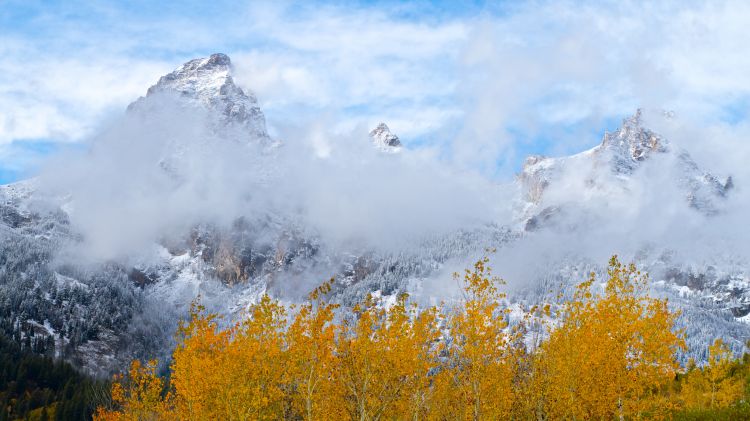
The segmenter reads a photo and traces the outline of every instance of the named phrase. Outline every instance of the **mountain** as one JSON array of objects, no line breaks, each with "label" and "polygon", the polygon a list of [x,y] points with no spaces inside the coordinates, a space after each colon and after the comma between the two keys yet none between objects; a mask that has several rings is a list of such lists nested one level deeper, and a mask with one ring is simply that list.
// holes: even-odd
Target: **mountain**
[{"label": "mountain", "polygon": [[181,66],[174,71],[160,78],[158,82],[149,88],[145,97],[140,98],[128,107],[128,111],[136,111],[144,107],[149,98],[155,96],[166,93],[177,94],[188,102],[204,107],[216,113],[218,126],[223,129],[232,128],[240,130],[245,136],[245,140],[266,143],[270,143],[270,138],[267,132],[265,117],[258,104],[257,98],[250,92],[246,93],[234,83],[232,73],[233,69],[230,58],[224,54],[214,54],[209,57],[191,60]]},{"label": "mountain", "polygon": [[386,124],[381,122],[369,133],[369,135],[374,145],[380,150],[388,152],[398,152],[401,148],[401,143],[399,138],[391,132],[389,128]]},{"label": "mountain", "polygon": [[[605,133],[602,142],[591,149],[569,157],[553,158],[532,155],[526,159],[521,172],[517,178],[523,192],[521,217],[527,230],[537,229],[541,223],[552,220],[566,205],[579,204],[581,196],[588,198],[611,194],[613,189],[623,191],[630,187],[627,182],[647,163],[657,160],[664,168],[659,170],[669,177],[670,187],[679,191],[688,206],[706,215],[714,215],[719,212],[725,199],[733,187],[731,176],[722,181],[709,172],[700,168],[687,151],[675,147],[666,139],[643,126],[641,109],[633,115],[623,120],[621,127],[613,133]],[[550,198],[549,190],[559,190],[562,182],[579,190],[574,194],[559,194]]]},{"label": "mountain", "polygon": [[[529,157],[516,180],[518,211],[514,220],[492,220],[415,237],[405,246],[390,249],[361,242],[332,240],[326,233],[307,225],[297,202],[286,202],[288,184],[272,184],[265,178],[216,178],[219,169],[231,175],[256,168],[272,167],[282,178],[304,163],[300,154],[279,160],[281,150],[266,131],[265,118],[254,95],[235,86],[230,59],[221,53],[187,62],[149,88],[147,94],[128,107],[128,116],[156,117],[147,130],[161,127],[171,140],[156,158],[135,156],[145,174],[155,167],[154,178],[139,179],[121,206],[144,198],[152,184],[160,185],[163,173],[170,176],[156,195],[160,206],[178,209],[190,224],[174,224],[167,230],[156,230],[173,221],[137,202],[131,209],[143,214],[120,214],[93,226],[110,231],[112,224],[130,227],[128,218],[150,218],[144,226],[155,230],[149,243],[130,255],[117,255],[96,261],[82,254],[89,232],[81,229],[81,214],[96,218],[99,212],[82,213],[87,202],[73,193],[48,194],[37,179],[0,186],[0,330],[19,344],[36,352],[59,356],[92,373],[104,375],[123,367],[130,359],[169,355],[177,322],[197,296],[208,309],[225,315],[228,324],[266,292],[287,300],[299,300],[320,282],[334,276],[333,300],[350,305],[370,292],[384,299],[407,290],[418,300],[430,303],[453,299],[446,278],[492,248],[496,248],[496,272],[503,273],[504,264],[523,280],[511,289],[508,299],[516,305],[558,300],[558,293],[567,293],[590,272],[607,273],[603,263],[572,239],[598,233],[603,223],[622,226],[622,213],[636,207],[639,192],[655,188],[660,206],[684,208],[707,226],[721,218],[734,184],[700,168],[687,152],[645,127],[640,112],[624,120],[617,132],[605,134],[601,144],[577,155],[555,158]],[[623,255],[651,274],[655,293],[669,297],[671,305],[683,311],[678,323],[688,331],[691,348],[682,356],[705,360],[705,345],[722,336],[738,351],[750,336],[750,285],[747,261],[727,254],[683,258],[666,243],[646,242]],[[196,107],[208,113],[208,132],[212,143],[193,158],[227,146],[232,155],[213,155],[199,166],[181,163],[190,141],[171,132],[172,126],[159,126],[162,115],[177,112],[173,103],[181,107]],[[375,149],[399,154],[372,157],[388,171],[408,163],[409,152],[383,122],[369,133]],[[360,188],[344,171],[342,178],[330,177],[325,182],[342,182],[345,188]],[[99,205],[104,212],[111,205],[126,192],[116,191]],[[564,251],[550,258],[541,245],[548,243]],[[369,223],[366,215],[354,215],[362,225]],[[194,136],[192,131],[175,130],[181,136]],[[129,237],[128,228],[111,231]],[[389,209],[398,218],[401,209]],[[257,146],[269,153],[256,154]],[[182,201],[189,192],[193,200]]]}]

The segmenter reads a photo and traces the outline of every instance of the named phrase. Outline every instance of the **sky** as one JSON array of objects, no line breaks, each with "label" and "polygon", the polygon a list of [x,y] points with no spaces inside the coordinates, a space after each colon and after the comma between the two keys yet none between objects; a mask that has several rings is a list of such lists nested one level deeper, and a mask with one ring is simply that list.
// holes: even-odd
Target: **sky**
[{"label": "sky", "polygon": [[[0,184],[35,175],[46,160],[69,150],[86,150],[91,139],[160,77],[190,59],[223,51],[233,59],[236,83],[255,93],[266,115],[271,135],[284,136],[290,126],[325,125],[329,133],[363,132],[384,120],[409,149],[435,150],[451,160],[498,179],[510,179],[528,154],[564,155],[590,148],[599,142],[605,130],[615,130],[621,120],[640,107],[655,112],[668,109],[685,123],[683,145],[708,164],[722,160],[723,147],[744,144],[750,109],[750,59],[746,43],[750,36],[750,3],[744,1],[584,2],[298,2],[8,1],[0,2]],[[709,133],[729,133],[725,140],[692,136],[694,126]]]}]

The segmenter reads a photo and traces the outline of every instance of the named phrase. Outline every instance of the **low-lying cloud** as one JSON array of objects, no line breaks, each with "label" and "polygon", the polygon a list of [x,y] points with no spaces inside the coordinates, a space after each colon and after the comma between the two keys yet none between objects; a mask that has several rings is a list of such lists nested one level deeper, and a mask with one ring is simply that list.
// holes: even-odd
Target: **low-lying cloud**
[{"label": "low-lying cloud", "polygon": [[[73,48],[67,65],[41,76],[40,92],[20,89],[20,101],[0,102],[0,109],[12,110],[13,125],[0,122],[0,143],[14,137],[41,137],[64,133],[60,138],[81,139],[101,124],[88,153],[58,158],[44,173],[45,184],[53,191],[72,194],[72,222],[81,229],[91,253],[103,259],[130,253],[166,235],[178,235],[201,221],[229,224],[235,217],[270,214],[294,221],[332,244],[363,243],[373,247],[392,248],[420,235],[490,222],[512,224],[512,177],[526,153],[570,154],[597,144],[602,134],[640,106],[652,111],[671,110],[677,117],[668,121],[650,119],[647,125],[690,153],[699,165],[720,177],[732,175],[736,184],[718,216],[705,217],[686,206],[684,194],[673,181],[681,176],[664,170],[660,160],[645,164],[621,191],[598,197],[582,197],[582,174],[570,174],[547,193],[586,210],[585,214],[561,215],[561,226],[589,224],[581,229],[550,230],[527,236],[512,250],[501,251],[499,264],[518,279],[543,256],[557,256],[574,250],[599,262],[615,251],[633,255],[645,244],[669,247],[686,256],[700,257],[722,248],[746,256],[748,196],[748,110],[750,62],[741,42],[750,37],[747,24],[750,8],[742,1],[711,2],[621,3],[535,2],[457,15],[420,20],[419,14],[373,7],[328,6],[300,13],[292,4],[246,6],[232,18],[224,15],[190,22],[165,17],[160,30],[159,52],[169,51],[172,65],[222,48],[234,58],[237,83],[255,90],[281,147],[270,151],[215,134],[205,122],[213,117],[168,97],[160,98],[148,118],[131,113],[102,124],[94,111],[123,105],[167,70],[164,58],[141,57],[135,67],[124,65],[140,42],[129,25],[119,25],[109,53],[77,55]],[[384,119],[406,144],[402,154],[381,154],[370,145],[366,132]],[[75,95],[70,81],[101,74],[102,62],[118,69]],[[11,66],[5,60],[0,85],[5,92],[26,69]],[[32,63],[33,69],[54,69],[49,62],[58,60],[61,51]],[[111,96],[106,88],[121,79],[126,81]],[[82,109],[58,100],[62,97],[76,98]],[[11,55],[28,54],[24,48],[5,48]],[[36,58],[47,52],[32,42]],[[85,111],[73,116],[61,113],[62,109]],[[21,112],[43,103],[39,113]],[[262,40],[244,48],[240,40]],[[74,44],[92,44],[77,35]]]},{"label": "low-lying cloud", "polygon": [[499,190],[479,175],[457,170],[428,152],[404,150],[400,153],[384,153],[373,145],[365,127],[346,133],[333,133],[324,125],[289,128],[280,146],[268,148],[235,133],[215,130],[214,116],[205,110],[187,104],[178,97],[164,95],[148,97],[145,104],[114,122],[93,139],[89,152],[66,156],[48,167],[42,178],[42,184],[52,196],[70,195],[68,207],[73,225],[82,232],[87,251],[99,259],[116,258],[136,253],[163,237],[185,235],[195,224],[208,223],[227,226],[239,216],[255,220],[270,216],[292,226],[299,226],[333,246],[350,243],[362,246],[393,249],[410,239],[496,220],[502,209]]}]

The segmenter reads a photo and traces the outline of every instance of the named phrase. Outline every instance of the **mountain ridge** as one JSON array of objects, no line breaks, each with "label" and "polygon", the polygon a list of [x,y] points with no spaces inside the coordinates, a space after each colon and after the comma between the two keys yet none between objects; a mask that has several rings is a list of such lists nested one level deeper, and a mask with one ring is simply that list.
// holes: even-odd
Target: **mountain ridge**
[{"label": "mountain ridge", "polygon": [[[372,292],[383,299],[407,291],[428,300],[436,298],[427,289],[455,265],[465,263],[494,246],[500,255],[523,252],[529,241],[544,237],[564,212],[569,217],[589,205],[586,201],[554,194],[573,186],[589,195],[607,196],[613,190],[629,196],[628,183],[641,182],[637,177],[647,163],[671,155],[678,177],[668,179],[682,194],[682,204],[707,217],[720,218],[724,200],[732,193],[732,179],[722,182],[667,140],[643,126],[640,110],[613,133],[605,133],[601,144],[573,156],[555,158],[529,157],[515,182],[521,189],[522,211],[517,215],[518,221],[490,221],[478,227],[466,227],[417,239],[414,249],[386,251],[359,246],[332,246],[287,215],[271,212],[252,218],[237,214],[228,225],[205,220],[168,238],[155,238],[151,248],[142,251],[148,258],[103,262],[83,267],[66,260],[65,255],[85,240],[69,220],[64,204],[36,196],[38,180],[0,186],[0,244],[0,290],[12,299],[3,302],[0,326],[20,341],[38,337],[40,345],[55,347],[54,354],[72,361],[92,372],[106,373],[139,355],[156,355],[168,351],[174,326],[197,295],[210,308],[235,319],[264,293],[288,294],[292,288],[304,289],[303,278],[325,279],[336,276],[331,298],[347,305]],[[722,335],[730,339],[737,350],[750,335],[746,320],[750,312],[750,285],[743,264],[720,262],[693,265],[670,260],[668,249],[641,247],[631,257],[654,275],[654,287],[685,309],[684,321],[700,345],[707,337]],[[265,130],[265,117],[254,96],[237,88],[231,74],[231,62],[228,56],[217,54],[189,61],[162,78],[128,108],[130,113],[147,111],[146,102],[165,92],[211,111],[217,126],[234,126],[248,143],[271,141]],[[603,268],[572,248],[565,259],[536,262],[534,278],[510,297],[519,303],[550,299],[548,289],[553,285],[576,282],[580,274]],[[382,122],[369,133],[375,148],[388,152],[403,150],[400,139]],[[42,208],[27,205],[38,200],[50,201]],[[597,229],[578,222],[576,230]],[[574,177],[575,184],[566,184],[567,177]],[[400,161],[387,159],[389,165],[398,165]]]},{"label": "mountain ridge", "polygon": [[687,151],[678,148],[660,135],[643,126],[642,110],[638,109],[632,116],[624,118],[620,127],[613,133],[605,132],[601,142],[592,148],[573,155],[555,158],[533,155],[526,159],[517,179],[523,190],[525,205],[521,218],[525,220],[528,227],[535,229],[539,220],[548,220],[564,203],[544,204],[543,199],[554,179],[558,180],[576,172],[575,176],[580,178],[581,187],[592,191],[601,190],[602,184],[616,185],[622,180],[628,179],[634,175],[644,163],[659,157],[671,156],[677,179],[674,186],[681,190],[688,205],[692,208],[707,215],[714,215],[720,211],[722,203],[734,186],[730,175],[723,183],[711,173],[699,167]]}]

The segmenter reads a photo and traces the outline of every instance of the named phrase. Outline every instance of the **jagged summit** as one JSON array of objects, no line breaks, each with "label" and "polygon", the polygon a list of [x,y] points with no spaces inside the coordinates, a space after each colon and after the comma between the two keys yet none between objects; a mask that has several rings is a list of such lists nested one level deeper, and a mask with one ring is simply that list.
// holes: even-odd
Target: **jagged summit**
[{"label": "jagged summit", "polygon": [[[160,78],[158,82],[147,90],[147,98],[161,92],[176,92],[184,98],[202,105],[219,114],[224,125],[229,126],[236,126],[247,131],[250,137],[265,143],[270,139],[266,129],[265,117],[258,104],[257,98],[250,92],[245,92],[235,84],[232,75],[233,69],[230,58],[226,54],[217,53],[207,57],[190,60],[172,72]],[[136,103],[132,104],[129,109],[146,99],[140,98]]]},{"label": "jagged summit", "polygon": [[596,148],[598,153],[607,153],[612,166],[612,170],[616,173],[627,174],[631,173],[638,165],[652,154],[657,153],[663,153],[668,151],[668,142],[660,136],[644,127],[642,123],[642,112],[639,108],[634,115],[624,119],[620,128],[613,133],[605,133],[602,143]]},{"label": "jagged summit", "polygon": [[[558,209],[563,203],[546,203],[544,196],[550,185],[570,182],[572,177],[578,177],[589,192],[606,192],[622,188],[621,183],[629,178],[647,161],[658,155],[668,158],[663,163],[674,176],[674,185],[683,192],[689,206],[707,215],[715,214],[720,207],[720,202],[734,185],[730,176],[722,183],[716,176],[700,168],[687,151],[678,149],[660,135],[644,127],[640,108],[631,116],[624,119],[621,126],[613,133],[606,132],[600,144],[586,151],[570,156],[553,158],[536,155],[529,156],[525,161],[518,180],[524,193],[524,200],[527,204],[522,213],[522,219],[533,218],[551,209]],[[555,202],[561,200],[559,191]]]},{"label": "jagged summit", "polygon": [[402,145],[398,137],[392,133],[385,123],[382,122],[376,126],[369,134],[374,144],[381,150],[393,152],[400,150]]},{"label": "jagged summit", "polygon": [[561,160],[579,159],[583,157],[592,157],[601,164],[608,164],[613,173],[625,175],[630,174],[644,161],[654,154],[670,152],[669,142],[664,138],[643,126],[642,117],[642,112],[639,108],[634,115],[623,119],[621,126],[613,133],[605,132],[601,143],[591,149],[569,157],[551,158],[540,155],[530,155],[524,162],[522,172],[526,174],[533,173],[558,165]]}]

